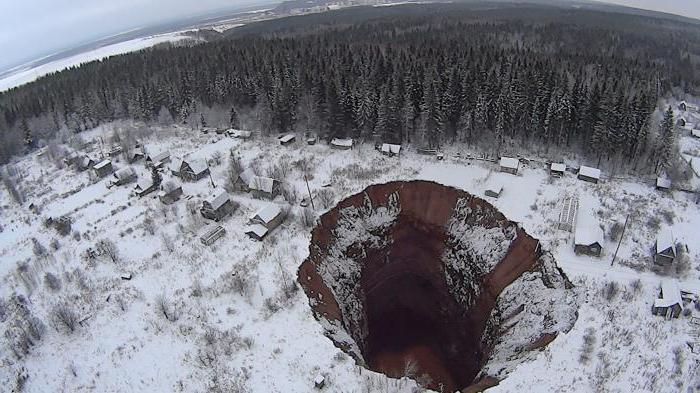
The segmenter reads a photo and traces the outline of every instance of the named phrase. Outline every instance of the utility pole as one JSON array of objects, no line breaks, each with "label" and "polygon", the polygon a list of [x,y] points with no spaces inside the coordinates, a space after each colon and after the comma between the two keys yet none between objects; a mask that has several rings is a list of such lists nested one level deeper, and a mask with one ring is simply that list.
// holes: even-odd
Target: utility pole
[{"label": "utility pole", "polygon": [[204,161],[207,163],[208,172],[210,180],[212,187],[212,188],[216,188],[216,186],[214,182],[212,177],[211,172],[209,165],[209,161],[207,160]]},{"label": "utility pole", "polygon": [[309,185],[308,180],[306,174],[304,176],[304,180],[305,180],[309,197],[310,202],[313,210],[315,210],[315,208]]},{"label": "utility pole", "polygon": [[625,233],[629,217],[629,214],[628,214],[625,220],[625,221],[620,239],[616,248],[613,258],[611,262],[611,266],[613,266],[623,238]]}]

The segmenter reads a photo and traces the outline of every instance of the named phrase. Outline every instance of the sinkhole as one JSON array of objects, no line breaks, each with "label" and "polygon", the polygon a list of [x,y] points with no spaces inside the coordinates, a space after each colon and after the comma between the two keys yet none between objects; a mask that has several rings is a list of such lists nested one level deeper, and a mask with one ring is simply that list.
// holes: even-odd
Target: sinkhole
[{"label": "sinkhole", "polygon": [[464,191],[427,181],[409,181],[373,185],[341,202],[322,216],[313,230],[308,259],[299,267],[298,280],[306,292],[314,315],[323,324],[327,337],[366,368],[394,377],[408,376],[427,388],[449,392],[477,384],[493,384],[561,333],[570,329],[576,318],[576,304],[571,285],[550,255],[541,249],[539,242],[485,201]]}]

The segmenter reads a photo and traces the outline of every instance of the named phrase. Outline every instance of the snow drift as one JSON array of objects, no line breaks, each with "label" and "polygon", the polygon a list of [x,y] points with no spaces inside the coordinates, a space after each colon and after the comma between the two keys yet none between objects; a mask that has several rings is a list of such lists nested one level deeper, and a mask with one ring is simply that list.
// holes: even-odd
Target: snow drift
[{"label": "snow drift", "polygon": [[429,388],[451,391],[463,388],[479,381],[496,381],[503,378],[520,362],[532,356],[532,351],[549,343],[560,332],[569,331],[576,319],[576,305],[571,285],[550,255],[539,248],[539,242],[485,201],[461,190],[426,181],[409,181],[374,185],[344,200],[321,217],[318,226],[313,230],[309,258],[300,266],[298,279],[308,296],[313,312],[335,344],[366,367],[393,377],[411,376]]}]

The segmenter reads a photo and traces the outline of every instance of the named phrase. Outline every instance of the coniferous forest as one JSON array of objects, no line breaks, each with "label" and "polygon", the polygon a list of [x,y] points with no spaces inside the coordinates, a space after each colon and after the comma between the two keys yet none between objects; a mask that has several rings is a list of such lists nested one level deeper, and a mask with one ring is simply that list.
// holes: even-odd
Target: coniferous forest
[{"label": "coniferous forest", "polygon": [[[546,152],[553,147],[577,152],[601,163],[614,159],[663,167],[664,148],[671,143],[672,133],[660,131],[659,122],[653,115],[660,99],[675,91],[695,93],[700,81],[700,26],[681,20],[532,5],[504,5],[486,8],[467,4],[434,4],[376,8],[364,7],[253,24],[235,30],[202,44],[183,46],[167,45],[88,64],[45,77],[33,83],[0,94],[0,158],[2,162],[51,137],[60,129],[76,132],[118,119],[135,119],[150,122],[253,128],[265,135],[291,131],[315,133],[324,138],[349,137],[435,148],[457,142],[487,150],[488,154],[517,153],[519,148]],[[226,116],[210,117],[216,111]]]}]

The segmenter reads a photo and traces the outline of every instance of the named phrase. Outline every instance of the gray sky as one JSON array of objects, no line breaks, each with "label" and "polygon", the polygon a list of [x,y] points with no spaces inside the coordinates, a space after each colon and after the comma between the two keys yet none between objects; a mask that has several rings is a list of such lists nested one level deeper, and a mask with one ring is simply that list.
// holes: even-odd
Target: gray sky
[{"label": "gray sky", "polygon": [[[213,12],[219,10],[268,3],[274,0],[113,0],[109,1],[95,0],[0,0],[0,46],[2,50],[0,58],[0,71],[53,53],[136,28],[172,21],[188,16]],[[700,0],[611,0],[607,2],[684,15],[700,19]]]}]

